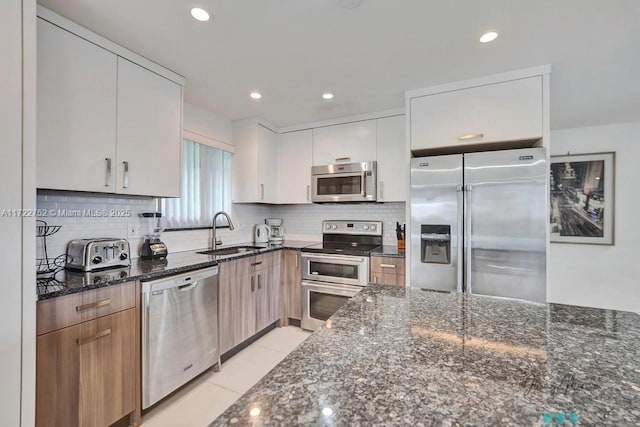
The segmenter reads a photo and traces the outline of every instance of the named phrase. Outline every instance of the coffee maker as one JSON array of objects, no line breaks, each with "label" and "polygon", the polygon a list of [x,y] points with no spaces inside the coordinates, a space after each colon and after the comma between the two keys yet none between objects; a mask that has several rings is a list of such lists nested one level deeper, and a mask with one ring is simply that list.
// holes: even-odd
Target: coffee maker
[{"label": "coffee maker", "polygon": [[269,244],[282,244],[284,240],[284,227],[282,226],[283,220],[278,218],[265,218],[265,224],[270,228],[269,237]]},{"label": "coffee maker", "polygon": [[160,240],[160,235],[164,229],[164,224],[161,212],[147,212],[145,213],[141,213],[140,215],[147,220],[147,229],[145,235],[145,239],[142,245],[140,257],[147,259],[157,259],[166,258],[168,252],[166,244]]}]

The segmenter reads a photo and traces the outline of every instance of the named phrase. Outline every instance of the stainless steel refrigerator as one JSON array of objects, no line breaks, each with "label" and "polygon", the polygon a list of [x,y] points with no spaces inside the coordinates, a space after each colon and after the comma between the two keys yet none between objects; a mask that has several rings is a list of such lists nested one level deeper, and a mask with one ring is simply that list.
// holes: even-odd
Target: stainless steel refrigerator
[{"label": "stainless steel refrigerator", "polygon": [[548,176],[546,156],[544,148],[532,148],[415,158],[411,162],[411,239],[410,262],[411,286],[436,290],[454,291],[546,302],[547,194],[547,180]]}]

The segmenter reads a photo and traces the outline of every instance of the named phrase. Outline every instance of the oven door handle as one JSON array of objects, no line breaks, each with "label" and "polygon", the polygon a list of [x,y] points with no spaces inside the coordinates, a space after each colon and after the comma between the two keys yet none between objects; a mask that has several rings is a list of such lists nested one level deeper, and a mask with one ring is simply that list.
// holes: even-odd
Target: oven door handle
[{"label": "oven door handle", "polygon": [[363,287],[340,285],[336,286],[324,284],[315,283],[304,281],[301,282],[302,287],[308,290],[330,294],[336,291],[351,294],[351,296],[356,295]]},{"label": "oven door handle", "polygon": [[303,253],[302,255],[302,259],[324,260],[331,260],[346,261],[352,264],[357,263],[359,264],[365,262],[367,259],[367,257],[348,256],[338,255],[307,255]]}]

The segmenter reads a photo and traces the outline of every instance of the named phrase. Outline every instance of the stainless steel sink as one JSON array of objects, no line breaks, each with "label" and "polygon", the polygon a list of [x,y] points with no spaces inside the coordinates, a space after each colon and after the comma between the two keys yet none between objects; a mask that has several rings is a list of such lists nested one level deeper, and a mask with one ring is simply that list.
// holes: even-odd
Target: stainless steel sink
[{"label": "stainless steel sink", "polygon": [[234,247],[224,248],[213,250],[209,250],[197,252],[198,254],[215,255],[219,256],[239,254],[243,253],[252,252],[258,251],[259,249],[263,249],[263,247],[251,246],[238,246]]}]

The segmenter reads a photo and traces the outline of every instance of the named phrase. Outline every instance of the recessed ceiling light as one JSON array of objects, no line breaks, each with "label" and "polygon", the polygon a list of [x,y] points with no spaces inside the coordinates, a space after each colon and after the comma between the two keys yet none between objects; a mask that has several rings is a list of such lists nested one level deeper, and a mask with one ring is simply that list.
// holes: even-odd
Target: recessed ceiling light
[{"label": "recessed ceiling light", "polygon": [[323,99],[328,100],[335,98],[333,97],[335,96],[331,93],[324,93],[322,96]]},{"label": "recessed ceiling light", "polygon": [[338,5],[343,8],[346,9],[353,9],[358,7],[362,4],[363,0],[338,0]]},{"label": "recessed ceiling light", "polygon": [[207,10],[197,7],[193,7],[190,12],[193,18],[199,21],[204,22],[208,21],[211,19],[211,15]]},{"label": "recessed ceiling light", "polygon": [[262,95],[260,94],[262,93],[256,92],[255,91],[250,93],[250,97],[254,99],[261,99]]},{"label": "recessed ceiling light", "polygon": [[498,37],[498,33],[494,31],[491,31],[484,34],[480,37],[479,41],[483,43],[487,43],[492,41],[496,39]]}]

